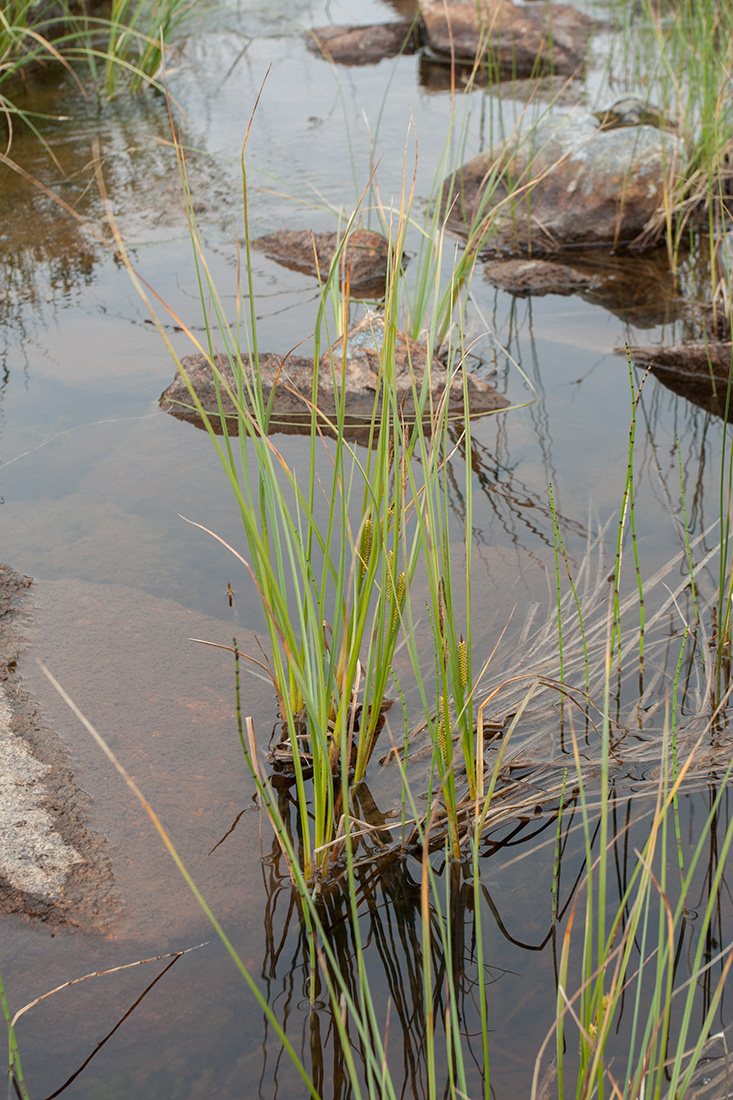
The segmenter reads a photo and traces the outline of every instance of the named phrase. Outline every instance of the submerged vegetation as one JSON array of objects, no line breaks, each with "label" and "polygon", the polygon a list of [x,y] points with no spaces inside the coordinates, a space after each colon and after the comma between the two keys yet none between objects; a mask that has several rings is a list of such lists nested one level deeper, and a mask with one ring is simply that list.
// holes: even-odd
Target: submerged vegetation
[{"label": "submerged vegetation", "polygon": [[[299,929],[296,960],[311,1033],[301,1052],[204,902],[157,818],[155,824],[250,987],[312,1096],[489,1098],[492,1012],[483,921],[493,905],[484,868],[509,835],[538,826],[526,845],[551,869],[549,932],[554,951],[556,1005],[536,1056],[531,1097],[682,1097],[688,1092],[716,1022],[733,955],[724,921],[725,863],[733,836],[733,822],[717,834],[731,769],[721,754],[730,690],[733,565],[729,513],[733,458],[727,434],[720,459],[719,541],[712,551],[690,531],[682,476],[676,497],[677,553],[651,576],[645,574],[637,535],[636,432],[643,387],[630,368],[628,464],[620,473],[616,522],[591,529],[581,562],[568,554],[550,483],[546,489],[557,567],[548,587],[551,614],[519,609],[508,657],[502,648],[504,623],[492,623],[496,644],[486,651],[473,589],[474,432],[466,379],[471,346],[466,323],[475,271],[498,207],[488,186],[460,252],[451,263],[447,212],[439,202],[442,178],[456,172],[448,142],[426,214],[418,211],[407,155],[401,193],[385,206],[371,178],[328,271],[321,271],[313,328],[313,393],[306,402],[308,465],[294,461],[273,429],[273,397],[263,394],[249,223],[251,201],[243,149],[244,234],[234,320],[210,273],[177,138],[180,173],[206,330],[201,339],[172,312],[158,312],[113,223],[115,245],[185,380],[186,368],[167,335],[167,318],[185,330],[211,365],[219,409],[206,408],[192,383],[189,397],[211,437],[242,522],[246,547],[228,545],[261,604],[269,637],[256,654],[232,645],[240,742],[275,839],[268,944],[274,958],[278,897]],[[710,281],[728,226],[729,66],[733,27],[726,5],[688,2],[664,10],[645,4],[642,34],[629,11],[611,56],[611,74],[620,62],[666,116],[676,115],[687,158],[650,233],[665,231],[671,266],[679,274],[689,239],[710,247]],[[369,217],[380,221],[390,246],[383,300],[366,317],[378,359],[373,408],[355,444],[343,380],[355,309],[344,255],[351,235]],[[144,32],[122,5],[112,5],[107,51],[89,44],[103,27],[84,16],[90,42],[67,44],[65,59],[115,58],[103,82],[111,95],[116,64],[137,80],[156,78],[161,38],[183,11],[177,4]],[[269,676],[277,709],[277,731],[267,747],[241,704],[239,678],[244,659]],[[396,389],[396,346],[403,331],[424,345],[428,364],[408,418]],[[711,790],[707,819],[683,842],[678,804],[686,791],[704,786]],[[431,384],[431,369],[445,370],[465,392],[461,414]],[[25,1096],[12,1019],[2,994],[10,1038],[10,1082]],[[335,420],[318,409],[319,372],[337,396]],[[528,182],[519,180],[500,202],[523,209]],[[403,955],[383,930],[393,905]],[[324,1079],[325,1045],[334,1051],[334,1087]],[[376,989],[380,966],[390,991],[385,1005]],[[405,267],[409,240],[419,239],[417,262]],[[390,1012],[399,1016],[400,1040],[390,1038]],[[378,771],[379,795],[381,812],[369,786]],[[470,93],[480,60],[466,80]],[[397,977],[406,958],[410,978]]]}]

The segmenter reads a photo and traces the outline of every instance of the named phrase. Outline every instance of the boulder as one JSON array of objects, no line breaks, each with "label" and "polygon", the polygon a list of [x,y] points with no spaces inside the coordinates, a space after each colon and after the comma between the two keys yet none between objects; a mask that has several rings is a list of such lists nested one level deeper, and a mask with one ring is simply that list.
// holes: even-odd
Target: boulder
[{"label": "boulder", "polygon": [[519,135],[505,147],[480,154],[444,182],[440,199],[454,228],[477,228],[486,235],[485,246],[499,252],[548,251],[597,243],[644,246],[652,244],[663,228],[662,209],[683,156],[683,145],[676,136],[647,126],[602,131],[594,117],[569,114],[544,120],[527,135]]},{"label": "boulder", "polygon": [[555,73],[571,74],[584,69],[587,39],[592,23],[589,17],[570,5],[550,3],[535,7],[521,7],[510,0],[418,0],[426,44],[435,54],[470,62],[483,58],[500,70],[519,76],[533,74],[540,68],[552,69]]},{"label": "boulder", "polygon": [[[320,277],[324,282],[343,236],[335,232],[322,232],[280,230],[253,240],[251,245],[285,266],[315,276],[320,273]],[[355,230],[350,235],[341,255],[342,279],[348,272],[351,291],[375,290],[380,296],[384,294],[389,255],[389,241],[379,233],[367,230]]]},{"label": "boulder", "polygon": [[[371,312],[347,334],[345,351],[342,338],[322,355],[319,364],[318,394],[319,424],[330,435],[329,422],[335,422],[343,386],[349,438],[366,440],[379,386],[381,351],[384,335],[384,323],[381,315]],[[263,353],[259,355],[259,374],[264,402],[272,401],[271,429],[276,431],[299,433],[310,431],[310,411],[313,389],[313,360],[300,356]],[[445,365],[434,359],[430,364],[430,386],[434,402],[441,400],[449,384],[449,409],[457,416],[463,413],[463,373],[465,369],[471,415],[495,411],[509,406],[508,400],[491,385],[461,365],[449,379]],[[414,421],[416,414],[415,389],[419,392],[424,380],[427,363],[427,347],[397,331],[395,339],[396,398],[405,419]],[[181,360],[181,364],[206,412],[214,418],[215,428],[220,425],[214,374],[209,360],[204,355],[190,355]],[[160,399],[161,407],[176,417],[201,426],[201,420],[180,371]],[[236,407],[225,386],[220,383],[221,411],[227,421],[227,429],[234,434],[238,428]],[[226,383],[236,390],[231,368],[225,356],[218,356],[218,369]],[[252,370],[245,358],[245,369],[252,379]]]},{"label": "boulder", "polygon": [[419,44],[419,29],[411,18],[395,22],[361,26],[349,26],[337,24],[314,28],[308,33],[308,49],[324,56],[327,60],[348,65],[372,64],[401,53],[414,54]]}]

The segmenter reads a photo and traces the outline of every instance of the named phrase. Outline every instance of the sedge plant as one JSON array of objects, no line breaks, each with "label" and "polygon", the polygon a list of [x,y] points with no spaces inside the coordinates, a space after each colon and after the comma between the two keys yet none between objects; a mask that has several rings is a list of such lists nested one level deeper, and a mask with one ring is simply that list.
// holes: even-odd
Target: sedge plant
[{"label": "sedge plant", "polygon": [[[315,322],[312,395],[302,403],[309,422],[309,468],[303,477],[268,435],[275,421],[274,390],[265,398],[260,370],[249,246],[246,172],[243,151],[244,267],[250,316],[229,327],[192,218],[191,229],[198,278],[207,319],[207,355],[217,386],[219,414],[205,411],[181,361],[176,364],[189,387],[191,401],[206,426],[233,491],[243,523],[248,553],[237,556],[255,584],[265,613],[269,637],[268,661],[283,725],[283,743],[298,808],[302,866],[307,879],[326,874],[351,783],[363,780],[386,703],[394,650],[404,622],[416,630],[409,608],[412,582],[419,563],[428,559],[433,620],[438,626],[443,698],[450,690],[461,731],[462,752],[474,774],[469,677],[470,625],[459,638],[454,629],[447,542],[436,534],[446,515],[444,482],[440,516],[434,512],[434,494],[447,460],[446,444],[452,379],[464,376],[464,431],[468,407],[463,364],[453,365],[441,398],[437,400],[431,382],[431,339],[422,381],[413,385],[414,416],[407,418],[396,385],[396,356],[415,353],[398,331],[403,246],[413,194],[404,186],[394,225],[383,315],[368,318],[361,329],[378,354],[377,387],[372,414],[359,428],[368,445],[365,457],[349,442],[350,424],[344,380],[349,349],[349,335],[336,341],[349,307],[348,270],[340,286],[339,310],[333,311],[334,287],[342,278],[341,256],[354,223],[351,219],[329,272],[323,272],[320,304]],[[454,802],[452,770],[446,747],[453,727],[450,707],[443,703],[443,768],[448,801]],[[319,409],[322,376],[336,399],[333,419]],[[282,364],[282,384],[287,387],[287,356]],[[224,409],[235,409],[236,431]],[[182,182],[186,188],[185,163],[181,157]],[[450,670],[442,658],[450,652]],[[446,575],[438,584],[438,568]],[[327,475],[319,473],[325,459]]]}]

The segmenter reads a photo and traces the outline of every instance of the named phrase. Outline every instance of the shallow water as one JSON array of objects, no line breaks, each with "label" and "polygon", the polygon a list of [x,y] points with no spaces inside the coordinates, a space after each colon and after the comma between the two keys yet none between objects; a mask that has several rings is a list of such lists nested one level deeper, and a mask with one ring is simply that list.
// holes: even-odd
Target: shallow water
[{"label": "shallow water", "polygon": [[[241,547],[241,526],[206,435],[159,412],[156,399],[173,376],[173,364],[122,267],[114,261],[91,166],[98,147],[112,206],[136,268],[171,307],[166,331],[179,355],[190,350],[176,316],[202,335],[202,320],[164,99],[153,94],[96,108],[63,76],[53,76],[37,92],[36,108],[72,116],[49,126],[49,140],[65,178],[27,135],[17,134],[13,155],[89,220],[83,227],[7,169],[0,170],[0,458],[0,559],[36,579],[31,645],[134,775],[170,832],[195,879],[300,1050],[324,1050],[324,1096],[342,1096],[327,1009],[309,1023],[301,939],[284,872],[273,856],[268,824],[260,822],[236,733],[231,660],[189,638],[250,644],[265,624],[246,577],[223,547],[179,518],[184,514]],[[252,235],[287,227],[334,228],[333,209],[353,210],[375,162],[382,201],[398,196],[406,145],[410,162],[418,145],[417,208],[425,208],[449,126],[450,96],[421,86],[416,57],[336,72],[305,48],[302,29],[328,21],[367,23],[410,9],[406,3],[242,3],[203,12],[167,78],[178,105],[198,216],[214,277],[234,315],[237,235],[242,233],[239,149],[256,95],[268,73],[247,151]],[[300,1097],[305,1088],[263,1027],[261,1014],[131,795],[27,655],[26,683],[69,752],[91,827],[107,839],[120,914],[111,932],[95,935],[1,918],[0,967],[13,1010],[74,976],[210,942],[176,961],[63,1094],[70,1097]],[[614,311],[578,297],[520,300],[494,289],[478,273],[469,324],[476,337],[489,327],[536,387],[532,404],[477,423],[473,440],[476,645],[484,657],[517,607],[496,667],[513,670],[522,622],[536,600],[542,620],[550,615],[554,549],[548,483],[552,483],[563,538],[573,564],[582,559],[588,535],[617,514],[625,480],[630,412],[628,370],[619,345],[673,341],[668,286],[646,275],[642,304]],[[557,945],[551,933],[552,812],[507,839],[508,827],[486,842],[483,920],[490,986],[492,1088],[499,1099],[526,1094],[536,1052],[553,1020]],[[648,577],[681,549],[671,513],[679,513],[678,436],[691,534],[702,534],[716,518],[721,423],[648,378],[640,406],[636,454],[637,532]],[[24,1014],[16,1029],[31,1097],[50,1096],[73,1074],[166,964],[152,963],[67,988]],[[418,865],[408,860],[404,873],[364,879],[362,908],[379,1000],[393,999],[390,1056],[407,1082],[405,1096],[424,1094],[416,1011],[420,1007]],[[313,281],[253,253],[260,348],[283,353],[311,334],[317,297]],[[466,159],[514,119],[520,105],[478,90],[466,104]],[[496,344],[483,338],[484,369],[516,405],[529,401],[533,392]],[[246,676],[245,706],[265,738],[276,721],[274,701],[266,682]],[[683,834],[692,845],[709,796],[704,787],[682,802]],[[583,859],[580,833],[570,832],[562,869],[568,903]],[[472,975],[471,906],[456,887],[456,922],[466,926],[465,968]],[[348,967],[350,929],[335,900],[330,918]],[[650,764],[648,753],[621,784],[619,814]],[[304,440],[279,438],[292,463],[308,456]],[[620,861],[644,838],[644,802]],[[377,779],[375,796],[382,809],[390,803],[390,779]],[[450,537],[458,547],[464,534],[458,498]],[[470,1031],[477,1011],[467,991],[464,1022]],[[590,71],[589,86],[601,96],[601,71]]]}]

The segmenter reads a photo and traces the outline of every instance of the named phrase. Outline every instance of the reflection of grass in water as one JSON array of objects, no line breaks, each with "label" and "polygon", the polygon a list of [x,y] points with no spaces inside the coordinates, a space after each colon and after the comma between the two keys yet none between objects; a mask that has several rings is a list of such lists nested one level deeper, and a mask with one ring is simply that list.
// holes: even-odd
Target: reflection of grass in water
[{"label": "reflection of grass in water", "polygon": [[[147,810],[176,861],[259,1000],[277,1043],[266,1043],[260,1095],[268,1096],[268,1061],[279,1062],[278,1045],[283,1041],[313,1096],[395,1098],[409,1088],[415,1097],[489,1096],[488,1058],[494,1021],[489,1010],[488,987],[500,974],[487,952],[489,923],[511,944],[533,952],[551,946],[557,990],[557,1017],[538,1056],[532,1095],[549,1095],[556,1074],[560,1097],[569,1088],[586,1098],[603,1085],[626,1097],[647,1094],[652,1085],[668,1096],[683,1094],[716,1014],[731,958],[730,950],[716,948],[713,939],[722,918],[721,889],[733,823],[720,822],[728,772],[710,797],[710,811],[679,877],[668,872],[674,864],[673,799],[685,779],[683,767],[673,780],[667,736],[657,755],[663,762],[658,783],[629,798],[615,791],[605,752],[600,797],[586,786],[576,738],[572,735],[575,766],[555,807],[528,828],[523,851],[506,861],[508,865],[544,850],[555,849],[551,911],[533,942],[515,934],[496,873],[492,893],[482,881],[483,856],[505,858],[519,844],[515,828],[483,839],[474,832],[468,860],[461,866],[450,859],[449,849],[428,856],[429,836],[410,865],[400,856],[362,864],[347,847],[348,872],[342,884],[312,891],[297,870],[295,888],[289,872],[280,873],[278,847],[262,867],[266,878],[265,949],[266,1002],[196,889],[151,808],[106,747],[107,752]],[[292,868],[298,866],[285,829],[279,834]],[[542,1054],[556,1044],[557,1064],[546,1069]],[[686,912],[694,898],[698,919],[689,922]],[[571,930],[585,925],[577,949]],[[691,959],[688,975],[679,970],[683,958]],[[288,1006],[303,1001],[300,1012]]]},{"label": "reflection of grass in water", "polygon": [[0,108],[8,133],[5,154],[9,152],[15,123],[22,122],[43,142],[43,125],[48,116],[22,109],[16,100],[23,81],[37,69],[54,63],[64,66],[73,77],[83,94],[88,94],[76,67],[82,67],[92,81],[99,80],[105,95],[110,96],[125,88],[135,93],[148,84],[157,84],[165,44],[190,5],[187,0],[161,0],[148,4],[135,0],[113,0],[108,16],[93,15],[72,0],[62,0],[50,5],[38,4],[31,0],[13,0],[0,10]]}]

